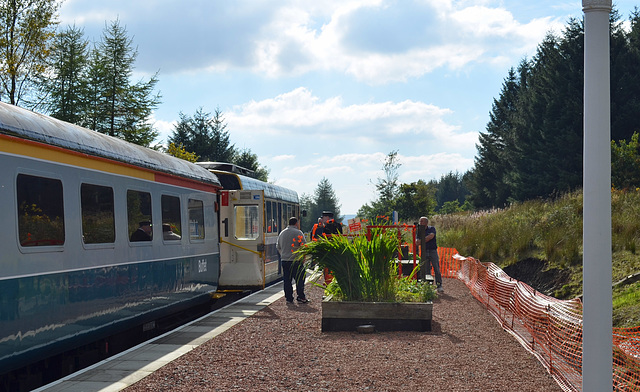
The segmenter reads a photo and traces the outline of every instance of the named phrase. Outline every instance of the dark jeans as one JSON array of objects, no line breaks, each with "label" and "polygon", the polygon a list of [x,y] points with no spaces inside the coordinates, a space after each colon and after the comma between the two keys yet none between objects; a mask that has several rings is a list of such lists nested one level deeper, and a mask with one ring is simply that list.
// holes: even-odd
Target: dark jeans
[{"label": "dark jeans", "polygon": [[292,279],[296,280],[296,289],[297,297],[301,299],[305,299],[304,288],[306,275],[306,271],[303,261],[297,261],[293,262],[289,261],[282,261],[283,273],[283,279],[285,298],[289,301],[293,301],[293,292]]},{"label": "dark jeans", "polygon": [[437,249],[424,249],[421,256],[421,261],[419,275],[423,280],[426,275],[431,273],[431,269],[433,266],[435,280],[438,287],[442,285],[442,279],[440,270],[439,257]]}]

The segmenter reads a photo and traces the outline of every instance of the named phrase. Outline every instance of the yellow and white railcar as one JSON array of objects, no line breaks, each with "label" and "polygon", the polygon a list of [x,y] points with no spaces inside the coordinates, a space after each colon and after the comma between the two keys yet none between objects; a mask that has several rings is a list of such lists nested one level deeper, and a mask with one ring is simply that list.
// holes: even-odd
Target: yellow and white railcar
[{"label": "yellow and white railcar", "polygon": [[208,169],[218,177],[224,189],[220,191],[220,235],[221,269],[220,286],[226,288],[262,288],[282,278],[282,268],[276,248],[277,235],[287,226],[289,218],[293,216],[300,218],[300,208],[298,194],[291,189],[261,181],[246,175],[248,170],[232,164],[212,162],[199,162],[198,165]]}]

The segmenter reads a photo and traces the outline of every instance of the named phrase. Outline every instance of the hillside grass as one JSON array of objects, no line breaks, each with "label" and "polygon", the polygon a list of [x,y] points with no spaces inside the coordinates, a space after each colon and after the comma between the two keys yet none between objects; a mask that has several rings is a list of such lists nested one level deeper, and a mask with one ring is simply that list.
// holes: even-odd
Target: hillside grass
[{"label": "hillside grass", "polygon": [[[484,262],[492,262],[502,268],[516,264],[522,260],[534,258],[544,261],[547,270],[570,271],[562,286],[547,294],[560,299],[574,298],[582,294],[582,208],[583,202],[581,190],[550,200],[534,200],[515,204],[507,208],[480,212],[448,214],[434,217],[434,223],[438,231],[438,246],[455,247],[462,255],[471,256]],[[626,191],[612,190],[612,284],[640,271],[640,189]],[[617,327],[640,327],[640,283],[614,287],[613,293],[613,324]]]}]

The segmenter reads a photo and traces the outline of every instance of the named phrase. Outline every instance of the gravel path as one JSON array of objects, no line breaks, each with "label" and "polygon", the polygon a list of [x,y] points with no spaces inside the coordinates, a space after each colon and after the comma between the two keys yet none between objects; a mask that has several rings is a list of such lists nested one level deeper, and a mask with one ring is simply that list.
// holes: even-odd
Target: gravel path
[{"label": "gravel path", "polygon": [[287,305],[283,298],[203,345],[179,358],[124,391],[130,392],[153,391],[458,391],[538,391],[553,392],[562,390],[540,363],[509,334],[502,329],[499,324],[471,294],[463,283],[454,279],[444,279],[445,291],[434,302],[432,332],[387,332],[368,334],[345,332],[321,332],[321,289],[309,285],[307,296],[312,303]]}]

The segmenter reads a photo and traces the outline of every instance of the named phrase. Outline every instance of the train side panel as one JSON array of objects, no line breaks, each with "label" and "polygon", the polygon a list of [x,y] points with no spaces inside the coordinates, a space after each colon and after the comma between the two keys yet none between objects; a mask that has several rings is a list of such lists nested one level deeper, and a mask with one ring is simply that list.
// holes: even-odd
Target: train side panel
[{"label": "train side panel", "polygon": [[[89,168],[72,165],[73,155],[64,163],[49,160],[47,155],[0,152],[0,204],[0,221],[4,223],[4,237],[0,244],[1,263],[0,274],[0,373],[29,364],[36,360],[79,346],[209,300],[209,295],[217,289],[220,270],[217,217],[215,209],[216,193],[153,181],[153,176],[128,168],[141,175],[131,176],[100,170],[100,163]],[[131,192],[150,196],[146,208],[153,223],[153,240],[142,243],[130,242],[131,221],[136,217],[130,216]],[[87,188],[105,190],[112,193],[113,216],[106,218],[110,225],[104,225],[103,211],[92,215],[83,210],[83,197],[100,197],[99,193],[84,192]],[[164,240],[162,223],[170,205],[178,205],[172,225],[182,234],[179,239]],[[0,150],[12,150],[9,139],[0,139]],[[47,220],[50,233],[42,233],[41,220]],[[44,206],[54,203],[56,198],[61,198],[60,207]],[[38,189],[45,194],[33,196]]]}]

